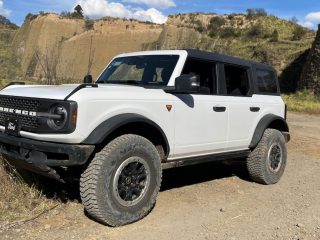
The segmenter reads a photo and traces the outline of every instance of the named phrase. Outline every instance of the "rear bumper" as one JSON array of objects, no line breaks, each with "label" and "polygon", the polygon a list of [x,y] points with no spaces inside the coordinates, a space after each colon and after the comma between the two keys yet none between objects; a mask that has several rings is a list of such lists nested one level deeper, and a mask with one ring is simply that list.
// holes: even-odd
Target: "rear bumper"
[{"label": "rear bumper", "polygon": [[0,132],[0,153],[12,164],[18,168],[24,169],[43,175],[59,180],[61,180],[59,175],[53,167],[60,167],[79,166],[85,164],[95,149],[95,145],[80,145],[64,144],[38,141],[20,137],[11,136]]}]

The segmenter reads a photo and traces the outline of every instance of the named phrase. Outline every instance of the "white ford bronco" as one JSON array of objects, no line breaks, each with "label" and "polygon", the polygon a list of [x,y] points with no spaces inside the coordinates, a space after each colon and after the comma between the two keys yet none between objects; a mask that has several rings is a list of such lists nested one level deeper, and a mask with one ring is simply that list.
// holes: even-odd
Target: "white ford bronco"
[{"label": "white ford bronco", "polygon": [[273,184],[279,181],[284,172],[287,158],[286,142],[290,140],[289,128],[286,122],[286,106],[281,98],[276,71],[270,66],[227,56],[195,50],[171,50],[169,51],[152,51],[124,54],[115,57],[93,84],[91,76],[85,76],[85,84],[53,86],[11,84],[0,91],[0,151],[3,158],[17,168],[63,181],[77,176],[80,181],[80,193],[84,207],[93,218],[107,225],[118,226],[134,222],[146,216],[154,206],[161,182],[163,169],[210,161],[234,159],[246,160],[248,172],[253,180],[262,184]]}]

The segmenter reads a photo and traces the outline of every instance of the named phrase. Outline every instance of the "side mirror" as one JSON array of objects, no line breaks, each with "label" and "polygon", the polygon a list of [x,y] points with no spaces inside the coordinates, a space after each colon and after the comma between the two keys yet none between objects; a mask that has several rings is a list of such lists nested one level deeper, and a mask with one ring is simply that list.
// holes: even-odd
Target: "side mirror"
[{"label": "side mirror", "polygon": [[93,81],[92,75],[86,75],[84,78],[84,83],[92,83]]},{"label": "side mirror", "polygon": [[179,93],[196,93],[199,91],[200,85],[200,79],[199,75],[189,74],[185,74],[187,75],[182,75],[176,78],[175,81],[175,91]]}]

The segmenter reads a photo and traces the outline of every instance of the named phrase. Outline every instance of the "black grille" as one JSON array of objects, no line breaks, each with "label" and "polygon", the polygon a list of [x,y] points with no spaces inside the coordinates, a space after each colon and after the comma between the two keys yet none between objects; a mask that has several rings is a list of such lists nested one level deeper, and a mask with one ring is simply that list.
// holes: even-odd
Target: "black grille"
[{"label": "black grille", "polygon": [[[0,107],[11,109],[29,111],[34,112],[38,112],[40,105],[40,101],[29,98],[13,97],[0,96]],[[30,131],[37,129],[39,126],[38,122],[36,117],[29,116],[18,114],[1,111],[0,112],[0,125],[4,126],[5,124],[5,120],[9,118],[19,119],[21,125],[21,129],[23,130]]]}]

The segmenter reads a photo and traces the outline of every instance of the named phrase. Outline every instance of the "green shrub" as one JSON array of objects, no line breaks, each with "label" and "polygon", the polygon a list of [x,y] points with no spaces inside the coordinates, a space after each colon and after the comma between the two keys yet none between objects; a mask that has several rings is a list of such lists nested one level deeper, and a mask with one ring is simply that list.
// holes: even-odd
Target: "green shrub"
[{"label": "green shrub", "polygon": [[229,14],[227,18],[231,21],[232,20],[234,20],[235,16],[236,15],[231,14],[230,15]]},{"label": "green shrub", "polygon": [[253,19],[257,18],[258,17],[263,17],[268,15],[266,11],[262,8],[258,8],[254,9],[255,8],[250,8],[246,10],[247,13],[246,18],[250,20]]},{"label": "green shrub", "polygon": [[264,31],[262,26],[259,22],[258,24],[252,25],[247,31],[247,36],[253,38],[262,38],[266,35],[264,35]]},{"label": "green shrub", "polygon": [[210,37],[214,37],[218,35],[220,31],[222,26],[226,24],[226,20],[222,17],[215,16],[211,18],[208,27],[209,35]]},{"label": "green shrub", "polygon": [[194,23],[195,27],[196,30],[201,33],[205,32],[206,30],[205,26],[203,26],[202,22],[200,20],[196,20]]},{"label": "green shrub", "polygon": [[299,25],[296,25],[294,31],[293,30],[293,35],[292,40],[295,41],[301,40],[306,34],[307,33],[306,29]]},{"label": "green shrub", "polygon": [[94,29],[94,21],[89,19],[86,19],[85,22],[85,28],[86,30],[90,30]]},{"label": "green shrub", "polygon": [[266,47],[264,46],[258,45],[254,47],[252,57],[255,60],[259,62],[271,65],[273,65],[273,63],[275,59],[275,54],[273,51]]},{"label": "green shrub", "polygon": [[223,17],[215,16],[211,18],[209,24],[209,26],[215,26],[220,27],[226,24],[226,21]]},{"label": "green shrub", "polygon": [[61,12],[60,16],[64,18],[73,19],[83,19],[83,15],[78,13],[79,12],[73,12],[63,11],[65,12]]},{"label": "green shrub", "polygon": [[31,21],[37,18],[38,16],[39,15],[35,14],[28,13],[25,18],[24,22],[29,21]]},{"label": "green shrub", "polygon": [[279,40],[279,33],[276,29],[272,32],[271,36],[271,40],[269,41],[274,42],[278,42]]},{"label": "green shrub", "polygon": [[232,27],[225,27],[227,28],[223,28],[220,33],[220,35],[222,38],[237,37],[241,34],[234,28]]}]

